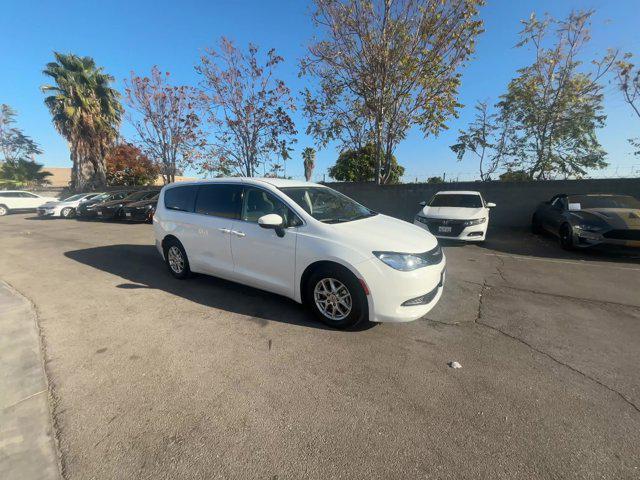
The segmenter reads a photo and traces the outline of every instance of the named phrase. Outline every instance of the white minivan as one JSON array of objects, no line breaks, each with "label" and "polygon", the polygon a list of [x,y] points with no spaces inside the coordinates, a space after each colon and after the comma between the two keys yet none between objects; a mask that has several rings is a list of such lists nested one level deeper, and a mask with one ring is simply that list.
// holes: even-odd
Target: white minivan
[{"label": "white minivan", "polygon": [[333,189],[318,184],[280,179],[231,178],[192,182],[183,182],[167,185],[162,189],[153,221],[157,246],[172,276],[181,279],[188,277],[190,272],[209,274],[279,294],[309,305],[319,319],[336,328],[351,327],[363,321],[384,322],[399,322],[415,320],[425,315],[440,299],[445,278],[445,257],[434,236],[412,224],[374,212]]}]

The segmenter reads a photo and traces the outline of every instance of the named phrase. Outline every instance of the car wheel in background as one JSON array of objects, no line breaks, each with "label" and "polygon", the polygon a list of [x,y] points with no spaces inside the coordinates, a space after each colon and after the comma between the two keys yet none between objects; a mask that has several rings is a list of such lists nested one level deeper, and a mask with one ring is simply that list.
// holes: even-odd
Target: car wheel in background
[{"label": "car wheel in background", "polygon": [[539,220],[536,214],[535,213],[532,217],[531,226],[531,230],[533,234],[541,234],[542,232],[542,228]]},{"label": "car wheel in background", "polygon": [[66,207],[62,209],[60,215],[64,218],[69,218],[73,213],[73,208],[69,207]]},{"label": "car wheel in background", "polygon": [[190,274],[190,269],[187,255],[183,247],[177,239],[168,239],[164,245],[164,252],[165,262],[172,276],[178,279],[186,279]]},{"label": "car wheel in background", "polygon": [[3,216],[8,214],[9,213],[9,209],[4,205],[0,205],[0,216]]},{"label": "car wheel in background", "polygon": [[562,248],[566,250],[570,250],[574,248],[573,234],[573,230],[569,224],[566,223],[561,226],[559,233],[560,243]]},{"label": "car wheel in background", "polygon": [[335,328],[342,329],[353,327],[367,320],[368,310],[366,295],[358,279],[345,268],[337,265],[333,267],[323,267],[314,272],[307,282],[305,296],[306,301],[318,319],[327,325]]}]

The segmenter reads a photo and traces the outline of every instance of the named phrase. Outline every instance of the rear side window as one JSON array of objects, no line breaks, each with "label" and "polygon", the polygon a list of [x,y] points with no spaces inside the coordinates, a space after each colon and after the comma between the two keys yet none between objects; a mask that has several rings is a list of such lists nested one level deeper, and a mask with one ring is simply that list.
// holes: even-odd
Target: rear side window
[{"label": "rear side window", "polygon": [[175,187],[165,190],[164,199],[165,209],[183,211],[189,212],[193,212],[195,199],[197,190],[197,186],[185,186],[181,187]]},{"label": "rear side window", "polygon": [[199,187],[196,201],[195,212],[201,214],[238,220],[241,206],[241,199],[242,187],[238,185],[219,185],[211,184],[209,185],[203,185]]}]

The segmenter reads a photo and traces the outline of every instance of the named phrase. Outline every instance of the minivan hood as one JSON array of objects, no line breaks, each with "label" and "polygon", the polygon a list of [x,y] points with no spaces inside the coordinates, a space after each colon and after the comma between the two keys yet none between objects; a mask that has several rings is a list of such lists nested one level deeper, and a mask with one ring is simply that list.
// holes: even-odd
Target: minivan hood
[{"label": "minivan hood", "polygon": [[452,207],[433,207],[425,206],[422,210],[421,215],[430,218],[454,219],[457,220],[466,220],[478,218],[486,215],[486,209],[482,207],[478,208]]},{"label": "minivan hood", "polygon": [[425,230],[413,224],[381,214],[370,217],[353,221],[328,225],[340,236],[343,243],[356,247],[369,253],[375,251],[389,251],[405,253],[423,253],[436,247],[437,241],[435,237]]}]

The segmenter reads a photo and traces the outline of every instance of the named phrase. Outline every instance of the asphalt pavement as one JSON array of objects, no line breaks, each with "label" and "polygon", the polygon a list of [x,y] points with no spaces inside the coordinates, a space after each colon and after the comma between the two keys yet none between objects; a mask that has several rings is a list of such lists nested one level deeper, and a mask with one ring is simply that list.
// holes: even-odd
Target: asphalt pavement
[{"label": "asphalt pavement", "polygon": [[[493,232],[485,245],[446,245],[448,279],[441,302],[425,319],[405,324],[382,324],[361,331],[343,332],[324,328],[302,307],[289,300],[240,285],[200,275],[185,282],[172,279],[153,246],[153,229],[148,225],[36,219],[31,213],[0,218],[0,278],[32,301],[36,307],[49,378],[51,405],[64,478],[70,479],[355,478],[530,478],[620,479],[640,477],[640,255],[628,252],[562,252],[553,240],[520,232]],[[460,362],[462,369],[449,368],[451,361]]]}]

